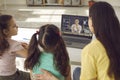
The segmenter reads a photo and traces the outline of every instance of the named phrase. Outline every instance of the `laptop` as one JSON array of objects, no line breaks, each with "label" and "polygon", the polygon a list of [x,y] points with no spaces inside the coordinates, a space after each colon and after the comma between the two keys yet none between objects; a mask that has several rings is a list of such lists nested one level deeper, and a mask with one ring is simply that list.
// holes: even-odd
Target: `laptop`
[{"label": "laptop", "polygon": [[88,22],[88,16],[83,16],[69,15],[64,15],[66,14],[62,15],[61,24],[61,30],[62,36],[64,40],[67,47],[77,48],[81,49],[85,47],[87,44],[91,42],[92,38],[92,34],[90,30],[89,31]]}]

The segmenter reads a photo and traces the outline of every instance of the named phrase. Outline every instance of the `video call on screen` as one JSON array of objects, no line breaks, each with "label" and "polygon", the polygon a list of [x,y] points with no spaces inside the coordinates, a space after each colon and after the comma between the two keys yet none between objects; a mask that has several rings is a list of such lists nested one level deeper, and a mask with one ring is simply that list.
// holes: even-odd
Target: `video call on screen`
[{"label": "video call on screen", "polygon": [[[89,27],[88,27],[88,17],[87,16],[75,16],[75,15],[62,15],[62,21],[61,21],[61,26],[62,28],[61,28],[62,31],[66,33],[70,33],[71,34],[72,32],[71,28],[72,28],[72,25],[75,24],[75,21],[76,19],[79,21],[79,24],[81,27],[82,30],[80,31],[80,33],[77,34],[77,33],[75,33],[76,35],[86,35],[86,36],[92,35],[91,31],[89,30]],[[73,34],[74,34],[74,33]]]}]

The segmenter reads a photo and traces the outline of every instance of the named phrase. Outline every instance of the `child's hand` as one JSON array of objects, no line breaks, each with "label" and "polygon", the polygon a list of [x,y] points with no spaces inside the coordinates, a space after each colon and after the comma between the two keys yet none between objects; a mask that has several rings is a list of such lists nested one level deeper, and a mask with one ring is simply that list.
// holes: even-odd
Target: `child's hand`
[{"label": "child's hand", "polygon": [[22,42],[21,45],[26,49],[28,49],[28,44],[24,42]]}]

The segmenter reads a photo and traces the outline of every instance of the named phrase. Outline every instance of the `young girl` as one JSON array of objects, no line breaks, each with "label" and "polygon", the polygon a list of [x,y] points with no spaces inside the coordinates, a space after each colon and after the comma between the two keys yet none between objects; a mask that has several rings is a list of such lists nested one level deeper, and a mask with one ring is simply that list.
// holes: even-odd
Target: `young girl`
[{"label": "young girl", "polygon": [[[30,69],[33,76],[34,73],[35,74],[42,74],[41,69],[43,69],[47,70],[60,80],[71,80],[70,73],[71,73],[70,68],[68,52],[67,52],[65,44],[62,38],[59,30],[56,26],[51,24],[49,24],[42,26],[39,30],[39,31],[34,34],[33,35],[30,42],[28,50],[28,54],[29,52],[27,59],[25,61],[25,67],[26,69]],[[53,80],[52,78],[48,80]]]},{"label": "young girl", "polygon": [[18,27],[15,22],[15,21],[11,15],[0,15],[0,80],[30,80],[29,74],[21,71],[17,70],[15,62],[16,56],[17,55],[19,55],[23,57],[27,57],[26,50],[22,46],[22,44],[16,41],[11,39],[11,38],[13,35],[17,35]]}]

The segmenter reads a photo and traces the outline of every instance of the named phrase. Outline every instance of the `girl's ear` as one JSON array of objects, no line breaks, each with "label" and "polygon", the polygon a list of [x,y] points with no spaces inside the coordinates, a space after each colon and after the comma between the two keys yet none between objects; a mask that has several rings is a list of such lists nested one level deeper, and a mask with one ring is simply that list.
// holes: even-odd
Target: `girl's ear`
[{"label": "girl's ear", "polygon": [[6,29],[4,29],[3,32],[6,36],[7,35],[9,34],[9,31]]}]

